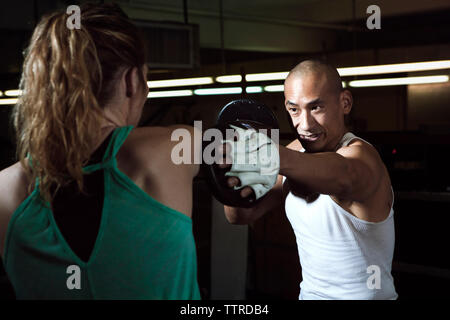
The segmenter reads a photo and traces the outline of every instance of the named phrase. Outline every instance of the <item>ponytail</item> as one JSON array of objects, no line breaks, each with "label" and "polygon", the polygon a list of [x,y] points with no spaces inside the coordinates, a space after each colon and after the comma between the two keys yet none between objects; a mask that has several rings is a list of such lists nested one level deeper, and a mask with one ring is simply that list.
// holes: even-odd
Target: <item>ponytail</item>
[{"label": "ponytail", "polygon": [[[82,167],[86,165],[99,136],[104,106],[112,96],[115,74],[123,67],[142,67],[145,62],[144,46],[136,28],[116,5],[106,5],[88,5],[81,8],[81,29],[69,29],[66,25],[67,16],[64,12],[54,13],[43,18],[34,31],[25,57],[20,85],[22,94],[13,110],[12,119],[16,132],[17,156],[30,177],[29,193],[38,179],[39,189],[44,200],[50,202],[59,188],[75,180],[80,191],[83,191],[83,172]],[[27,158],[32,159],[32,166],[27,162]]]}]

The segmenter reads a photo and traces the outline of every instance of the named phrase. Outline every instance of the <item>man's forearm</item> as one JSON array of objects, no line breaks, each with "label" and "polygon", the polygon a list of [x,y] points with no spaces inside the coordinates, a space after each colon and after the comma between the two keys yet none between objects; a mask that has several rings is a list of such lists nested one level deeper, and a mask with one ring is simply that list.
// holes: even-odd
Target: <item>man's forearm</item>
[{"label": "man's forearm", "polygon": [[255,210],[251,208],[241,208],[226,206],[224,206],[225,215],[230,224],[234,224],[243,225],[248,224],[252,222],[257,219],[255,212]]},{"label": "man's forearm", "polygon": [[290,181],[292,185],[310,192],[315,192],[323,194],[336,195],[340,195],[346,193],[351,186],[351,173],[348,160],[336,153],[332,152],[327,152],[311,154],[298,152],[281,146],[279,147],[280,157],[280,174],[284,176]]}]

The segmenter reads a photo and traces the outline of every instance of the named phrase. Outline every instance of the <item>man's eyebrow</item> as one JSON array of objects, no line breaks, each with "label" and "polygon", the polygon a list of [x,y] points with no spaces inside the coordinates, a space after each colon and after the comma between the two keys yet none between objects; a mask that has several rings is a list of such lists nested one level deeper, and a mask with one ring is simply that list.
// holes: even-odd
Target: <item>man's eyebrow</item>
[{"label": "man's eyebrow", "polygon": [[286,106],[297,106],[299,105],[295,103],[288,100],[286,103]]},{"label": "man's eyebrow", "polygon": [[320,98],[316,98],[318,99],[315,99],[307,103],[307,106],[310,106],[322,103],[323,102]]},{"label": "man's eyebrow", "polygon": [[[323,103],[323,100],[319,99],[321,98],[317,98],[311,101],[306,104],[308,106],[310,106]],[[287,100],[286,102],[286,106],[294,106],[298,107],[299,105],[291,101]]]}]

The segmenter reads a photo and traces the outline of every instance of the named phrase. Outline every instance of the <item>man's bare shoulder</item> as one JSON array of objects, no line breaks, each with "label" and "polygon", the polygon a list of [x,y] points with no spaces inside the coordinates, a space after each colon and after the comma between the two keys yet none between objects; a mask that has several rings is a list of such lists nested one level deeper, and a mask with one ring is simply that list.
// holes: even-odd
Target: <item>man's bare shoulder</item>
[{"label": "man's bare shoulder", "polygon": [[341,155],[348,158],[356,158],[365,162],[373,169],[379,170],[383,169],[384,165],[380,156],[378,152],[375,147],[368,143],[360,139],[353,139],[347,146],[339,148],[336,152]]},{"label": "man's bare shoulder", "polygon": [[[336,152],[349,159],[356,160],[356,163],[364,164],[365,170],[359,172],[358,176],[360,181],[365,181],[364,186],[364,190],[368,192],[368,196],[363,200],[354,201],[355,206],[350,206],[346,209],[361,219],[373,222],[379,222],[384,220],[389,215],[393,199],[390,177],[387,169],[375,147],[366,142],[359,139],[355,139],[347,146],[341,148]],[[365,172],[368,174],[363,174]]]}]

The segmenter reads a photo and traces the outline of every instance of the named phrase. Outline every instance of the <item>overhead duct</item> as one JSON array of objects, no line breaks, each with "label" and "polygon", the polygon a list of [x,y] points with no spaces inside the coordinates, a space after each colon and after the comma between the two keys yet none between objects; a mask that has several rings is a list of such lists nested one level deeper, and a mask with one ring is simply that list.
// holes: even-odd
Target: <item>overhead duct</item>
[{"label": "overhead duct", "polygon": [[179,69],[182,68],[195,68],[199,66],[199,37],[198,26],[194,24],[185,24],[174,22],[158,22],[135,20],[135,24],[141,28],[147,45],[148,55],[148,64],[149,68]]}]

